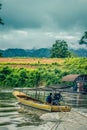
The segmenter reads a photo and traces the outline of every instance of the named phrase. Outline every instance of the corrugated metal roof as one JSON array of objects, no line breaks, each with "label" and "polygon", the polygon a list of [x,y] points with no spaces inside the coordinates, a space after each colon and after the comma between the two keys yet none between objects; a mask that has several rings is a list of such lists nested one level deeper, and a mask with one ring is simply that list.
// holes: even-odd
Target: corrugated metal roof
[{"label": "corrugated metal roof", "polygon": [[71,75],[67,75],[62,78],[62,81],[73,81],[79,76],[81,75],[78,74],[69,74]]}]

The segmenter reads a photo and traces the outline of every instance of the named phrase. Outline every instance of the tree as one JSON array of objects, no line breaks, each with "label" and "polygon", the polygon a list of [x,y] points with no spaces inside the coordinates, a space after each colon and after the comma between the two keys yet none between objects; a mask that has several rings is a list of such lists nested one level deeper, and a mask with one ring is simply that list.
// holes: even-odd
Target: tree
[{"label": "tree", "polygon": [[68,46],[66,42],[67,41],[61,40],[56,40],[51,49],[51,57],[54,58],[60,58],[71,57],[71,54],[69,50],[68,51]]},{"label": "tree", "polygon": [[24,87],[26,83],[26,81],[28,78],[27,73],[25,69],[21,68],[19,72],[19,78],[18,85]]},{"label": "tree", "polygon": [[80,45],[85,44],[87,45],[87,31],[85,32],[84,33],[79,42]]},{"label": "tree", "polygon": [[7,75],[6,76],[12,73],[11,67],[10,69],[8,66],[4,66],[6,67],[1,68],[0,73]]},{"label": "tree", "polygon": [[[0,24],[4,25],[3,21],[2,20],[0,16]],[[0,2],[0,10],[2,5]]]},{"label": "tree", "polygon": [[0,51],[0,57],[2,57],[2,53]]}]

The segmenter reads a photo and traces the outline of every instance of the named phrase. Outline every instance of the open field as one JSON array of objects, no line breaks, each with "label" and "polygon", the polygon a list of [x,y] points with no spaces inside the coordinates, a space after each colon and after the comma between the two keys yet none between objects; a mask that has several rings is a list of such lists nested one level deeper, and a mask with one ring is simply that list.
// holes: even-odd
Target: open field
[{"label": "open field", "polygon": [[44,65],[49,64],[47,65],[57,63],[58,64],[62,64],[65,60],[64,59],[56,58],[0,58],[0,66],[5,65],[6,65],[13,68],[29,68],[34,69],[38,67],[36,66]]},{"label": "open field", "polygon": [[16,64],[25,63],[23,64],[32,63],[30,64],[35,63],[47,64],[56,63],[63,63],[64,61],[64,59],[58,58],[0,58],[0,63],[18,63]]}]

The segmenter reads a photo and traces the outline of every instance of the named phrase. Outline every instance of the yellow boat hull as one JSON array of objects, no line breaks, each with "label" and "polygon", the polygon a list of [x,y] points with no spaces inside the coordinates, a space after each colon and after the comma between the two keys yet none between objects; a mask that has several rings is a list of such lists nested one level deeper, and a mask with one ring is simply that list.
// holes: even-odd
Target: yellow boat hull
[{"label": "yellow boat hull", "polygon": [[[42,110],[52,112],[68,112],[72,109],[71,108],[70,106],[59,106],[51,105],[39,102],[39,101],[30,97],[23,93],[18,91],[14,91],[13,94],[18,100],[20,103],[28,106],[31,107]],[[28,99],[26,99],[27,96]]]}]

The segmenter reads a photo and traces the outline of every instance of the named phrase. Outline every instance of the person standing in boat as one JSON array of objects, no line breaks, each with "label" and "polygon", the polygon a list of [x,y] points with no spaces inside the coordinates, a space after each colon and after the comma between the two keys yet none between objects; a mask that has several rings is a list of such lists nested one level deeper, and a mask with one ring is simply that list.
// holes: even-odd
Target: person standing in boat
[{"label": "person standing in boat", "polygon": [[52,102],[52,93],[50,93],[46,98],[46,102],[47,104],[51,104]]}]

